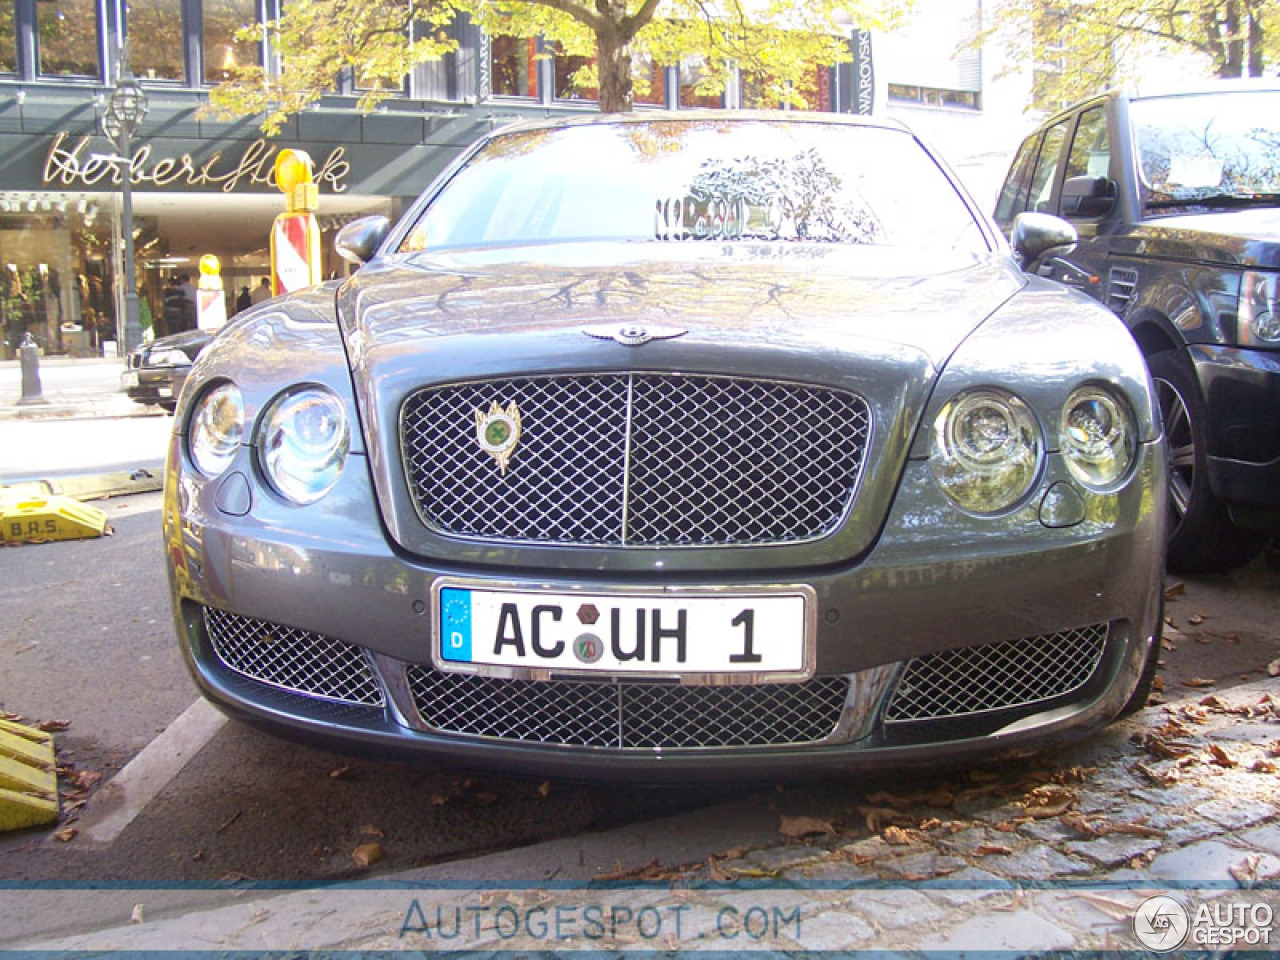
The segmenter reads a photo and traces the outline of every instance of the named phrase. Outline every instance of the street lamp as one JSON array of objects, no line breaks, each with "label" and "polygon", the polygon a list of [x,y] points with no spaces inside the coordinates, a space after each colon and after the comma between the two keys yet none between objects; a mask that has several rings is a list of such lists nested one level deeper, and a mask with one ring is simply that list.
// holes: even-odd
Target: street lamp
[{"label": "street lamp", "polygon": [[116,146],[117,155],[109,159],[121,169],[123,207],[122,222],[124,245],[125,288],[124,295],[125,312],[124,351],[126,355],[141,343],[142,333],[135,275],[132,198],[132,157],[131,140],[148,112],[148,101],[146,93],[131,72],[126,47],[122,52],[119,75],[107,102],[101,122],[103,130]]}]

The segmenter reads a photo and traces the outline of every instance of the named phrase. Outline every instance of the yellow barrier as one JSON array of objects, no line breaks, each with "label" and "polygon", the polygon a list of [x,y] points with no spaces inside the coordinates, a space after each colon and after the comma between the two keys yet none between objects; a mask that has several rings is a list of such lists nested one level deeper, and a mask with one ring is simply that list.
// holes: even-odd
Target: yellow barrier
[{"label": "yellow barrier", "polygon": [[60,495],[36,496],[20,491],[0,490],[0,543],[26,543],[89,538],[102,536],[106,530],[107,514],[100,509],[85,505],[69,497]]},{"label": "yellow barrier", "polygon": [[56,766],[52,736],[35,729],[0,720],[0,832],[49,823],[57,820],[59,815]]}]

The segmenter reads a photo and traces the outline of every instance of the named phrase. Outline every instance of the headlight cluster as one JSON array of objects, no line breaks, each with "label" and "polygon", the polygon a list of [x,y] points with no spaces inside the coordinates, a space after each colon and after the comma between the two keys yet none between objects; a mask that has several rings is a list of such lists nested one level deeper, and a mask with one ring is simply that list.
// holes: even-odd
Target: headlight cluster
[{"label": "headlight cluster", "polygon": [[189,365],[191,361],[185,352],[174,348],[153,350],[145,354],[144,364],[148,367],[160,367],[183,366]]},{"label": "headlight cluster", "polygon": [[[260,469],[276,492],[292,502],[305,505],[316,502],[335,486],[345,465],[349,447],[349,429],[344,403],[326,387],[306,386],[286,391],[270,403],[259,419],[255,435]],[[216,477],[228,468],[245,436],[244,405],[239,389],[229,382],[222,382],[205,391],[193,405],[190,420],[188,448],[193,465],[208,478]]]},{"label": "headlight cluster", "polygon": [[[947,496],[962,509],[980,515],[994,515],[1015,506],[1028,494],[1040,475],[1044,452],[1041,428],[1035,416],[1020,398],[1004,390],[983,387],[962,392],[949,400],[939,413],[933,425],[930,465],[933,475]],[[1136,456],[1136,425],[1128,405],[1108,387],[1087,385],[1072,392],[1064,406],[1057,426],[1059,447],[1072,477],[1087,487],[1103,491],[1123,479]]]},{"label": "headlight cluster", "polygon": [[1280,347],[1280,274],[1247,271],[1243,274],[1238,313],[1238,339],[1242,345],[1260,347]]}]

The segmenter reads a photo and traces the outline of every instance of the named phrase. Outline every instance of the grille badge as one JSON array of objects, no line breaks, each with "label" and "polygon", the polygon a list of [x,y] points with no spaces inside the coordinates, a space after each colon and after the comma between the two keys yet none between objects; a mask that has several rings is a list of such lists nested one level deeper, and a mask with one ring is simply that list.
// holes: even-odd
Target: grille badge
[{"label": "grille badge", "polygon": [[602,324],[583,328],[584,334],[597,339],[611,339],[624,346],[639,346],[656,339],[671,339],[687,334],[687,329],[665,326],[644,326],[633,324],[617,326],[610,324]]},{"label": "grille badge", "polygon": [[477,428],[477,440],[483,450],[493,456],[503,476],[519,441],[521,432],[521,417],[515,401],[511,402],[504,411],[497,401],[492,401],[489,410],[478,409],[474,411]]}]

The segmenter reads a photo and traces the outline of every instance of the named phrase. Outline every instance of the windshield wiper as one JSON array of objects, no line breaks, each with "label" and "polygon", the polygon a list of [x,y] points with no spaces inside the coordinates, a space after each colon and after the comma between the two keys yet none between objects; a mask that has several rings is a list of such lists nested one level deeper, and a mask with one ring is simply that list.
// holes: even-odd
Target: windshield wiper
[{"label": "windshield wiper", "polygon": [[1193,197],[1158,199],[1149,200],[1146,205],[1149,208],[1210,207],[1224,207],[1228,208],[1258,205],[1271,205],[1280,204],[1280,193],[1249,193],[1245,194],[1215,194]]}]

